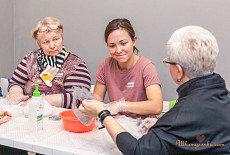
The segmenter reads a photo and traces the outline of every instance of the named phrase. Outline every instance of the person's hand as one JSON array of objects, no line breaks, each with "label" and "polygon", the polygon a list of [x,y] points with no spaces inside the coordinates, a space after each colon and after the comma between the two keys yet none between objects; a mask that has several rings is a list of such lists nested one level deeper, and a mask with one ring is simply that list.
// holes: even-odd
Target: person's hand
[{"label": "person's hand", "polygon": [[7,111],[0,111],[0,124],[4,123],[8,121],[12,118],[12,115]]},{"label": "person's hand", "polygon": [[31,98],[28,98],[27,100],[23,102],[20,106],[24,106],[23,107],[27,105],[29,102]]},{"label": "person's hand", "polygon": [[81,105],[80,105],[78,109],[79,109],[79,111],[83,113],[85,115],[92,117],[97,117],[98,113],[105,109],[104,106],[103,102],[102,102],[95,100],[90,100],[84,99],[86,100],[83,100]]},{"label": "person's hand", "polygon": [[124,98],[121,99],[117,101],[114,101],[104,105],[105,107],[105,109],[109,110],[112,115],[116,114],[120,112],[125,112],[127,110],[126,105]]},{"label": "person's hand", "polygon": [[156,118],[152,118],[148,117],[144,119],[140,125],[139,128],[142,134],[146,134],[151,127],[156,123],[158,119]]},{"label": "person's hand", "polygon": [[9,92],[8,96],[6,100],[7,100],[8,104],[15,104],[13,105],[20,103],[21,101],[25,101],[30,98],[29,97],[29,96],[23,94],[23,93],[22,89],[15,87],[17,88],[11,88]]}]

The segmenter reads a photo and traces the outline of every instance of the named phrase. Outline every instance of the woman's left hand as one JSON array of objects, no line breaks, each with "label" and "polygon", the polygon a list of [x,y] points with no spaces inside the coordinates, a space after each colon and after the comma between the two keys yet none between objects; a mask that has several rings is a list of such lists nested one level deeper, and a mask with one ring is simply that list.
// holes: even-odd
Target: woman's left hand
[{"label": "woman's left hand", "polygon": [[85,115],[92,117],[97,117],[98,113],[102,111],[103,110],[105,110],[103,102],[102,102],[95,100],[88,100],[86,99],[82,101],[82,103],[79,107],[79,111],[83,113]]},{"label": "woman's left hand", "polygon": [[124,112],[128,109],[127,108],[124,98],[121,99],[116,101],[114,101],[104,105],[105,108],[110,111],[111,114],[114,115],[120,112]]},{"label": "woman's left hand", "polygon": [[20,106],[24,106],[23,107],[27,105],[31,98],[28,99],[21,104]]}]

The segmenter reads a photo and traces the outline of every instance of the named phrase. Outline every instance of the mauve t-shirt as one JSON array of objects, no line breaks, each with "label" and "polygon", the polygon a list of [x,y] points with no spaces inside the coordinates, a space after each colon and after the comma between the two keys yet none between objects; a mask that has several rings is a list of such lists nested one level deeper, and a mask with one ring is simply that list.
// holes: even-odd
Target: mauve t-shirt
[{"label": "mauve t-shirt", "polygon": [[[155,65],[149,60],[145,58],[140,56],[138,60],[134,66],[127,70],[121,70],[118,68],[118,64],[116,60],[111,57],[109,57],[103,60],[103,61],[99,66],[95,76],[96,80],[102,84],[106,85],[106,89],[107,89],[110,102],[118,100],[124,97],[125,101],[143,101],[147,100],[147,98],[145,88],[151,85],[158,84],[160,85],[160,83]],[[135,118],[139,117],[138,116],[138,114],[128,113],[123,113],[126,115]]]}]

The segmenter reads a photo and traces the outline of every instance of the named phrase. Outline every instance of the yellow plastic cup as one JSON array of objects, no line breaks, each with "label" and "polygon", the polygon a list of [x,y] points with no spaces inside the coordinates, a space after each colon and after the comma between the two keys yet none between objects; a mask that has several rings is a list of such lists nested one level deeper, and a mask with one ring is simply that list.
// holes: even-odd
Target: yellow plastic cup
[{"label": "yellow plastic cup", "polygon": [[172,109],[170,108],[174,107],[174,105],[179,101],[177,100],[172,100],[174,101],[170,101],[169,104],[169,109]]}]

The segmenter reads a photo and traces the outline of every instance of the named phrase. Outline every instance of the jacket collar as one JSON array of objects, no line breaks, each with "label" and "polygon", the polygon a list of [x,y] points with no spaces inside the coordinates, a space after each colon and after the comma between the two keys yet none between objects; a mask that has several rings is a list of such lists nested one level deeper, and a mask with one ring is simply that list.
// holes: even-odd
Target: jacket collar
[{"label": "jacket collar", "polygon": [[203,87],[209,87],[214,84],[219,84],[223,83],[225,86],[225,82],[224,80],[219,74],[213,73],[213,74],[206,76],[205,76],[194,78],[186,82],[177,88],[177,91],[179,95],[179,98],[186,96],[187,96],[188,93],[192,90]]}]

